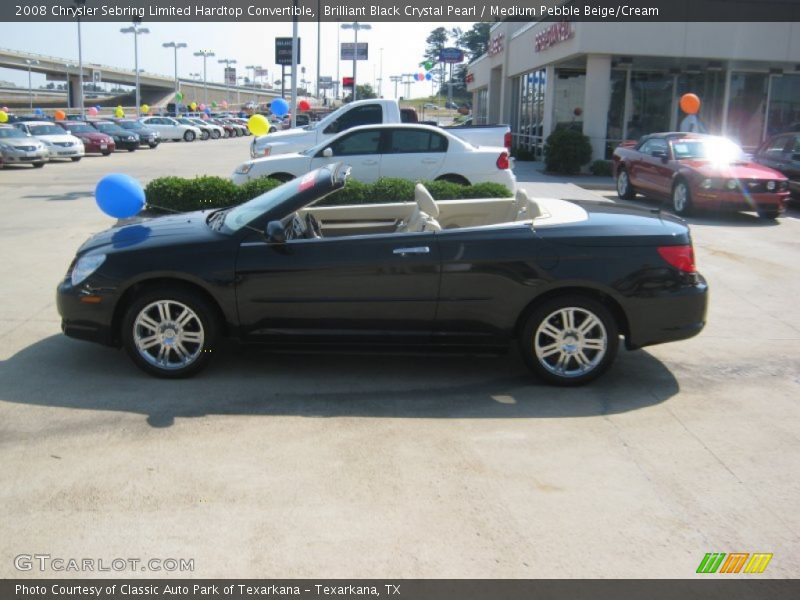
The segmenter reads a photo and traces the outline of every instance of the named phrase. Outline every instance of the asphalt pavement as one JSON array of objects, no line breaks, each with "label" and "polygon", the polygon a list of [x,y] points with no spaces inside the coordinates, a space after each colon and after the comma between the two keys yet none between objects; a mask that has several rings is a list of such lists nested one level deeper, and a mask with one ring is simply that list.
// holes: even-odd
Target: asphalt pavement
[{"label": "asphalt pavement", "polygon": [[[114,224],[93,204],[93,186],[107,172],[124,172],[146,181],[160,175],[228,175],[248,154],[248,138],[192,143],[165,143],[159,148],[46,166],[42,169],[11,168],[0,171],[0,470],[0,577],[87,577],[98,572],[18,571],[16,556],[36,553],[69,559],[193,559],[194,571],[166,574],[199,577],[457,577],[542,578],[569,577],[692,577],[707,552],[773,552],[765,577],[800,577],[800,312],[794,302],[800,295],[800,214],[796,209],[778,223],[765,222],[750,213],[690,218],[699,268],[711,285],[708,328],[694,339],[633,352],[623,351],[607,376],[587,387],[566,390],[546,386],[529,376],[519,356],[378,355],[334,353],[282,354],[230,346],[203,375],[188,381],[157,381],[136,369],[123,352],[62,337],[54,294],[78,246],[92,233]],[[103,575],[161,577],[165,572],[137,569]]]}]

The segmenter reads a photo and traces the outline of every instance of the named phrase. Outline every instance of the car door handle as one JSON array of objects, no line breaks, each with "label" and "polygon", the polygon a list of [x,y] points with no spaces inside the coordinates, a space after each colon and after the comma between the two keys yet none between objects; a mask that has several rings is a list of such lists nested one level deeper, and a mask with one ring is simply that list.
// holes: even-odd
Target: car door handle
[{"label": "car door handle", "polygon": [[412,254],[426,254],[430,253],[430,248],[426,246],[418,247],[397,248],[393,250],[393,254],[397,255],[404,256]]},{"label": "car door handle", "polygon": [[378,164],[378,161],[374,160],[366,160],[362,162],[362,164],[367,165],[374,165]]}]

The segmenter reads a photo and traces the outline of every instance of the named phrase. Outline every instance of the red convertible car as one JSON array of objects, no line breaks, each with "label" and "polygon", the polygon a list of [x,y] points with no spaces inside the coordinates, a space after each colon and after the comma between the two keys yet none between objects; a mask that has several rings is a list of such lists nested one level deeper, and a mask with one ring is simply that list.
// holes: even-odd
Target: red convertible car
[{"label": "red convertible car", "polygon": [[613,156],[613,169],[618,194],[621,199],[633,199],[637,193],[660,199],[669,199],[675,212],[680,215],[689,215],[694,208],[745,210],[756,211],[761,218],[775,219],[783,213],[789,196],[789,181],[781,172],[746,159],[740,147],[726,138],[692,133],[659,133],[645,136],[637,142],[626,142],[615,149]]}]

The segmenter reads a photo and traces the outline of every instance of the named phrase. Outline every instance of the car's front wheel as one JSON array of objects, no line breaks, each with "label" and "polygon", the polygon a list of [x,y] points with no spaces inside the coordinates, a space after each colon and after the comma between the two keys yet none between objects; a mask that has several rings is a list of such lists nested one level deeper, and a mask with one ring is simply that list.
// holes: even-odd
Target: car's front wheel
[{"label": "car's front wheel", "polygon": [[679,215],[686,216],[690,214],[692,210],[692,206],[691,193],[688,184],[683,180],[679,180],[674,184],[672,195],[672,203],[674,212]]},{"label": "car's front wheel", "polygon": [[180,378],[192,376],[205,367],[215,347],[218,334],[218,324],[214,308],[202,297],[189,291],[179,289],[161,288],[144,293],[131,304],[124,317],[122,327],[122,339],[127,352],[137,366],[151,375],[167,378]]},{"label": "car's front wheel", "polygon": [[82,157],[78,156],[79,157],[71,157],[72,162],[78,162],[80,161]]},{"label": "car's front wheel", "polygon": [[218,139],[221,137],[221,133],[217,130],[214,130],[212,133],[212,139]]},{"label": "car's front wheel", "polygon": [[630,200],[635,199],[636,193],[630,182],[630,179],[626,169],[622,168],[618,172],[616,185],[619,198],[622,199]]},{"label": "car's front wheel", "polygon": [[195,140],[196,136],[194,132],[190,130],[188,130],[183,134],[183,139],[187,142],[192,142]]},{"label": "car's front wheel", "polygon": [[608,369],[617,354],[619,340],[616,322],[604,305],[588,297],[570,295],[552,299],[534,309],[523,327],[520,338],[520,348],[528,367],[538,376],[548,382],[564,386],[574,386],[584,384],[598,377]]},{"label": "car's front wheel", "polygon": [[774,220],[778,219],[781,215],[780,209],[774,208],[776,209],[769,208],[771,209],[763,209],[758,211],[758,216],[763,219],[768,220]]},{"label": "car's front wheel", "polygon": [[33,165],[34,168],[41,168],[43,167],[45,163],[44,161],[39,161],[41,162],[34,162]]}]

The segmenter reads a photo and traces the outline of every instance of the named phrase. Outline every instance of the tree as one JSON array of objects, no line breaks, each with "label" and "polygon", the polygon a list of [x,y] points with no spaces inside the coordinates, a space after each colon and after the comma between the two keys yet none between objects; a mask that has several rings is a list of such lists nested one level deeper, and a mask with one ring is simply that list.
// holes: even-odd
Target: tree
[{"label": "tree", "polygon": [[443,27],[438,27],[432,31],[426,39],[426,47],[424,55],[425,60],[433,62],[434,64],[438,63],[440,68],[438,74],[434,70],[432,74],[434,81],[440,85],[440,89],[445,80],[444,64],[439,62],[440,51],[446,46],[449,38],[447,29]]},{"label": "tree", "polygon": [[487,52],[488,49],[490,29],[492,24],[487,22],[481,22],[473,24],[472,28],[463,33],[458,39],[458,46],[466,51],[468,62],[471,62]]},{"label": "tree", "polygon": [[[356,85],[357,91],[357,98],[360,100],[378,98],[375,92],[370,84],[358,85]],[[347,103],[352,101],[352,92],[344,98],[343,102]]]}]

